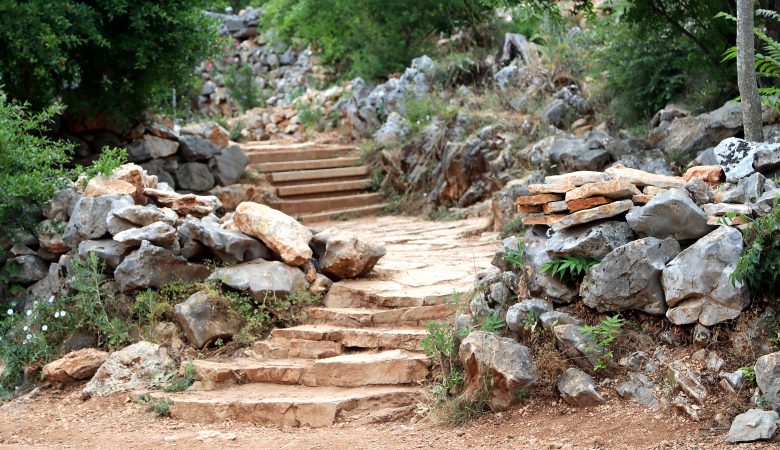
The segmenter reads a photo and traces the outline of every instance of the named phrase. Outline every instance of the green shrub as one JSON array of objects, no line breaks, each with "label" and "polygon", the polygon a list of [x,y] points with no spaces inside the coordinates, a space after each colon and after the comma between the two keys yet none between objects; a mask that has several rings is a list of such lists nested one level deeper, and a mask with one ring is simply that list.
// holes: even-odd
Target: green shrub
[{"label": "green shrub", "polygon": [[732,283],[747,284],[752,293],[765,295],[769,298],[774,299],[777,292],[778,277],[780,276],[780,207],[776,198],[771,211],[767,214],[749,222],[743,230],[743,235],[745,246],[742,254],[739,258],[734,271],[730,276]]},{"label": "green shrub", "polygon": [[240,65],[231,64],[226,67],[224,74],[224,82],[229,96],[237,102],[242,112],[260,106],[265,106],[265,100],[261,89],[255,78],[251,65],[246,64]]},{"label": "green shrub", "polygon": [[600,262],[600,260],[591,258],[587,258],[576,255],[571,255],[561,258],[555,258],[548,261],[543,264],[541,270],[545,273],[549,272],[552,277],[557,275],[562,279],[566,276],[573,278],[578,278],[582,276],[592,267]]},{"label": "green shrub", "polygon": [[518,241],[518,249],[516,250],[509,248],[505,247],[504,250],[505,254],[504,257],[504,261],[508,263],[512,269],[516,270],[520,269],[525,266],[524,255],[524,241]]},{"label": "green shrub", "polygon": [[0,46],[3,50],[3,63],[0,69],[0,79],[10,97],[22,101],[29,101],[35,109],[42,109],[58,98],[68,106],[70,115],[106,113],[117,118],[138,118],[152,101],[154,93],[163,92],[168,96],[173,88],[181,88],[190,76],[195,65],[213,53],[218,42],[215,22],[204,15],[203,10],[221,4],[214,0],[137,0],[132,2],[111,0],[86,1],[82,0],[59,1],[43,0],[0,0]]},{"label": "green shrub", "polygon": [[590,346],[584,350],[589,353],[599,353],[594,370],[606,369],[613,358],[614,354],[610,347],[616,338],[620,335],[623,324],[622,318],[618,314],[607,317],[594,326],[583,326],[579,330],[586,335],[595,339],[596,348]]},{"label": "green shrub", "polygon": [[138,400],[139,403],[146,405],[147,409],[155,413],[161,417],[170,417],[170,407],[174,404],[173,400],[168,397],[153,398],[150,394],[146,393],[139,395]]},{"label": "green shrub", "polygon": [[190,360],[184,364],[184,370],[182,374],[174,372],[169,382],[162,387],[165,392],[182,392],[189,388],[196,380],[195,368],[193,362]]}]

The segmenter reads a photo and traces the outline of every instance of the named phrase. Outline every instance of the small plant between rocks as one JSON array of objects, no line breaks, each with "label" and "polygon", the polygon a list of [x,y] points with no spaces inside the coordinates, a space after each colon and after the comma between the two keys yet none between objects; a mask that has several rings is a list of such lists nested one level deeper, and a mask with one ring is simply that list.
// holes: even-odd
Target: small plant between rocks
[{"label": "small plant between rocks", "polygon": [[611,345],[620,334],[624,323],[622,318],[617,314],[612,316],[608,316],[600,321],[597,325],[593,326],[584,325],[580,329],[585,335],[595,339],[596,347],[589,347],[585,350],[590,353],[598,353],[597,363],[594,367],[594,370],[602,370],[608,368],[610,363],[613,359],[614,353],[610,348]]},{"label": "small plant between rocks", "polygon": [[541,269],[544,273],[549,272],[552,277],[559,276],[562,280],[565,276],[576,279],[585,275],[589,269],[599,263],[600,259],[587,258],[576,255],[569,255],[562,258],[555,258],[543,264]]}]

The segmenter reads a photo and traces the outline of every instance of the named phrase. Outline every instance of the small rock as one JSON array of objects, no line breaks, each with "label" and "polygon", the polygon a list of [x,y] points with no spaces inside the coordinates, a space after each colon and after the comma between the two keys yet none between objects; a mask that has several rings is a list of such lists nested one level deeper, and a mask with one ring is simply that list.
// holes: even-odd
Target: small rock
[{"label": "small rock", "polygon": [[67,354],[59,359],[47,364],[43,368],[43,378],[54,385],[59,386],[90,378],[92,377],[101,365],[105,362],[109,355],[107,352],[102,351],[92,348],[84,348]]},{"label": "small rock", "polygon": [[553,307],[549,302],[539,299],[532,299],[528,300],[524,300],[510,307],[506,315],[506,320],[507,326],[511,331],[518,332],[522,331],[525,326],[525,322],[531,318],[531,313],[535,311],[538,317],[542,313],[552,311]]},{"label": "small rock", "polygon": [[139,246],[144,241],[148,241],[158,246],[172,250],[174,242],[176,239],[176,229],[167,223],[161,222],[155,222],[141,228],[135,228],[120,232],[113,237],[115,241],[133,246]]},{"label": "small rock", "polygon": [[237,314],[218,304],[211,299],[207,291],[201,291],[192,295],[184,302],[174,305],[174,315],[179,325],[186,335],[190,343],[197,348],[202,348],[218,339],[231,339],[233,335],[239,332],[242,326],[242,320]]},{"label": "small rock", "polygon": [[82,391],[87,395],[95,395],[100,396],[122,391],[147,388],[152,381],[153,374],[163,373],[169,365],[173,362],[162,347],[156,344],[143,341],[131,345],[119,351],[111,353]]},{"label": "small rock", "polygon": [[237,208],[233,220],[236,227],[245,234],[261,239],[269,248],[281,256],[286,263],[296,266],[300,266],[312,258],[313,253],[309,245],[313,235],[309,229],[291,217],[267,206],[251,202],[243,202]]},{"label": "small rock", "polygon": [[765,411],[757,409],[751,409],[746,412],[737,416],[733,421],[727,436],[726,441],[730,443],[748,442],[771,439],[775,434],[779,417],[777,412],[773,411]]},{"label": "small rock", "polygon": [[387,253],[384,247],[362,241],[352,234],[340,231],[335,228],[330,228],[314,235],[311,242],[315,253],[319,259],[319,266],[322,272],[337,279],[363,277],[370,273],[379,260]]},{"label": "small rock", "polygon": [[756,382],[765,400],[770,404],[772,408],[780,408],[780,351],[759,357],[754,367]]},{"label": "small rock", "polygon": [[563,400],[570,405],[579,407],[594,406],[605,403],[605,399],[599,394],[595,387],[595,383],[592,377],[586,373],[576,368],[569,368],[557,379],[557,387],[562,396]]},{"label": "small rock", "polygon": [[217,280],[234,289],[241,290],[248,290],[255,300],[262,301],[268,296],[274,295],[278,298],[284,298],[292,294],[300,292],[308,286],[303,272],[296,268],[277,261],[267,261],[258,259],[256,260],[218,269],[208,279]]}]

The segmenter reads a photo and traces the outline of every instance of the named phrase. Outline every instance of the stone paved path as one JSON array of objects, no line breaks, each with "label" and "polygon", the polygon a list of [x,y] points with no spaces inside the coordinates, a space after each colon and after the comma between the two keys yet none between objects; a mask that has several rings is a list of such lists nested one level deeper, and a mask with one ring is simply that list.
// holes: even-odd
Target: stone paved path
[{"label": "stone paved path", "polygon": [[493,233],[482,233],[486,225],[485,218],[448,222],[429,222],[409,217],[387,216],[317,224],[322,229],[333,226],[354,232],[368,240],[384,245],[388,252],[368,278],[336,282],[326,297],[323,306],[309,309],[307,324],[273,331],[269,339],[255,344],[244,357],[195,361],[198,382],[192,390],[171,396],[174,402],[170,413],[176,418],[201,422],[232,420],[287,426],[328,426],[335,422],[365,417],[372,414],[388,414],[416,403],[421,393],[420,385],[429,375],[430,363],[422,352],[421,341],[426,336],[425,323],[431,320],[451,320],[454,312],[446,302],[454,292],[465,293],[473,286],[475,274],[486,269],[500,242]]}]

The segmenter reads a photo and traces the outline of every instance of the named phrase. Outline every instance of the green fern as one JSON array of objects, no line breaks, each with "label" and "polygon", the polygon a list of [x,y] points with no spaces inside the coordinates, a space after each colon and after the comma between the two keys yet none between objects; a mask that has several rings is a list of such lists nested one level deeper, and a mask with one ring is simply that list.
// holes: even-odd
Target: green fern
[{"label": "green fern", "polygon": [[516,270],[521,268],[525,265],[524,256],[524,242],[519,240],[518,245],[518,249],[516,250],[506,247],[504,249],[505,254],[504,257],[504,261],[509,264],[512,268]]},{"label": "green fern", "polygon": [[596,346],[586,348],[585,351],[589,353],[601,353],[598,358],[593,370],[598,370],[607,368],[614,355],[613,351],[609,348],[616,338],[620,335],[622,327],[624,323],[622,318],[618,314],[607,317],[594,326],[587,325],[580,327],[580,331],[584,334],[596,340]]},{"label": "green fern", "polygon": [[589,269],[599,263],[600,259],[590,258],[574,255],[570,255],[565,257],[552,259],[542,265],[541,271],[544,273],[550,272],[550,275],[554,277],[557,275],[562,279],[567,275],[572,278],[577,278],[584,275]]},{"label": "green fern", "polygon": [[498,316],[499,315],[495,313],[490,316],[486,317],[480,325],[480,331],[491,333],[498,333],[506,327],[506,322]]}]

